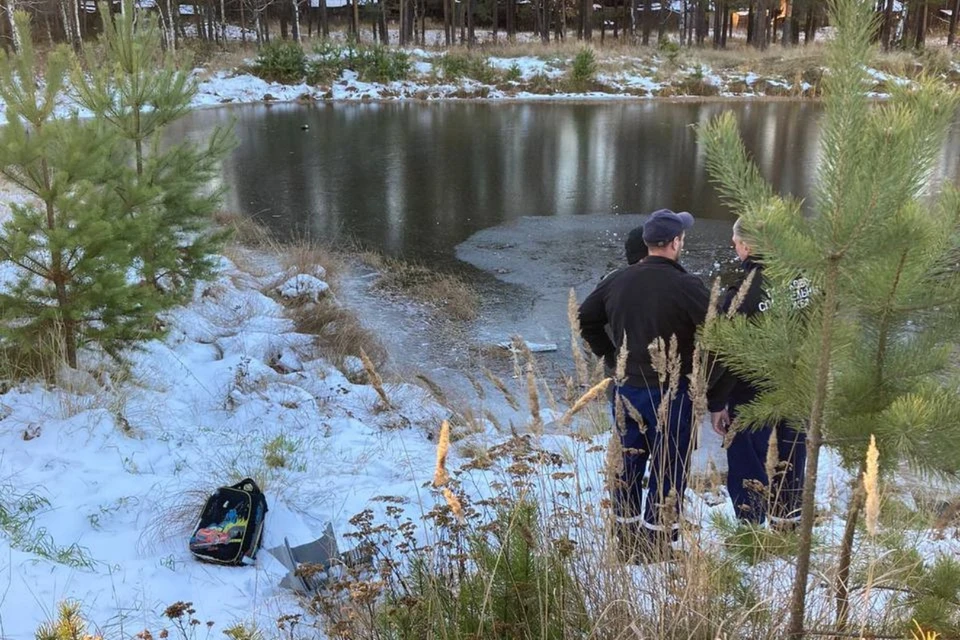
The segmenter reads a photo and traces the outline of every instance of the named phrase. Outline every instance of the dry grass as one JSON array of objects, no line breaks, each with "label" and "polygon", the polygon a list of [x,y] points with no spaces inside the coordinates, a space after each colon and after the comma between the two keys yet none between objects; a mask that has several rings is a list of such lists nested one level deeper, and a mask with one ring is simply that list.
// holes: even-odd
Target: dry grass
[{"label": "dry grass", "polygon": [[308,238],[301,238],[276,246],[276,251],[279,255],[283,266],[288,272],[293,271],[297,273],[316,275],[317,266],[322,267],[325,273],[322,279],[335,288],[346,269],[346,261],[342,254],[326,245]]},{"label": "dry grass", "polygon": [[477,293],[461,278],[455,274],[440,272],[423,265],[404,261],[370,252],[358,254],[361,261],[379,271],[379,277],[376,283],[377,288],[391,293],[405,295],[431,306],[454,320],[467,321],[475,319],[478,313],[479,301]]},{"label": "dry grass", "polygon": [[315,336],[319,354],[337,366],[342,367],[346,356],[360,357],[361,349],[377,367],[382,367],[387,358],[386,349],[376,335],[364,326],[354,312],[339,305],[329,298],[322,298],[317,304],[292,307],[288,309],[288,315],[293,321],[298,332]]},{"label": "dry grass", "polygon": [[248,216],[225,210],[221,210],[213,214],[213,222],[217,225],[230,230],[232,234],[231,241],[245,247],[260,248],[272,246],[273,242],[270,231],[265,227]]},{"label": "dry grass", "polygon": [[219,45],[212,43],[208,43],[195,39],[184,40],[176,55],[178,66],[182,69],[190,70],[198,67],[205,70],[198,75],[200,80],[207,80],[218,70],[225,69],[230,70],[246,68],[248,60],[256,59],[257,53],[257,46],[255,41],[246,43],[238,42],[229,42]]},{"label": "dry grass", "polygon": [[[256,262],[243,250],[248,249],[276,256],[282,268],[277,281],[267,283],[264,291],[271,292],[284,279],[289,278],[293,273],[315,275],[335,288],[346,270],[346,261],[340,253],[323,244],[305,237],[284,244],[272,238],[268,230],[248,217],[224,211],[215,215],[215,223],[234,229],[233,243],[225,248],[225,254],[239,266],[258,275]],[[386,349],[376,335],[365,327],[354,312],[342,306],[331,296],[326,296],[311,304],[304,299],[282,300],[287,315],[294,323],[297,332],[314,336],[318,354],[342,369],[347,356],[359,357],[365,352],[375,367],[382,367],[387,359]]]}]

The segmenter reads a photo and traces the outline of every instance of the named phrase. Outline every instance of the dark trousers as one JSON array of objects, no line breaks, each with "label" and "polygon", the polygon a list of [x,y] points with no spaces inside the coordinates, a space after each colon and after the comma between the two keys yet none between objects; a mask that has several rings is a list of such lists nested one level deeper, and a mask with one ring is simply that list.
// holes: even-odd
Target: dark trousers
[{"label": "dark trousers", "polygon": [[[795,429],[783,421],[774,425],[738,432],[733,438],[727,450],[728,470],[728,489],[738,520],[761,524],[768,518],[772,524],[799,520],[806,458],[806,443],[805,432]],[[771,483],[767,473],[766,461],[771,432],[776,429],[778,460]],[[735,418],[737,406],[731,403],[729,411],[731,419]]]},{"label": "dark trousers", "polygon": [[[640,533],[651,542],[668,538],[675,541],[679,530],[679,520],[687,478],[690,456],[693,406],[684,382],[680,387],[669,409],[669,425],[657,425],[657,411],[662,398],[661,389],[624,385],[617,388],[613,399],[623,398],[632,404],[643,419],[643,429],[624,409],[623,416],[625,424],[620,438],[623,451],[623,470],[613,492],[614,512],[619,524],[640,524]],[[649,461],[651,468],[645,503],[643,499],[643,478]],[[618,412],[614,404],[614,421]]]}]

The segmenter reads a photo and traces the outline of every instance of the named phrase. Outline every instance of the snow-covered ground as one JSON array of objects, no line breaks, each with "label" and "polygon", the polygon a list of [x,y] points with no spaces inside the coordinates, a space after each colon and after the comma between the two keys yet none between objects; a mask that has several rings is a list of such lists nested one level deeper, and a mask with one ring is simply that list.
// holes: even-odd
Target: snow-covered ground
[{"label": "snow-covered ground", "polygon": [[[427,437],[447,414],[417,386],[389,385],[392,410],[383,410],[373,387],[351,384],[339,370],[311,355],[311,337],[295,333],[279,302],[261,292],[278,286],[280,297],[295,289],[309,297],[330,294],[316,276],[275,273],[263,278],[239,271],[225,259],[218,279],[198,287],[192,303],[169,314],[170,335],[133,354],[129,373],[74,374],[58,389],[39,384],[20,385],[0,396],[1,506],[30,524],[16,536],[0,531],[0,626],[4,638],[27,639],[64,598],[81,600],[92,622],[109,627],[122,624],[126,630],[158,629],[156,616],[176,600],[192,601],[199,614],[219,622],[258,620],[272,625],[280,614],[297,611],[297,602],[277,585],[286,570],[264,551],[253,568],[218,567],[193,561],[185,546],[206,493],[248,475],[262,478],[269,507],[264,548],[272,548],[287,539],[295,545],[318,538],[328,520],[341,532],[348,529],[347,520],[380,494],[414,496],[432,471],[433,446]],[[283,467],[270,468],[264,460],[271,445],[286,457]]]},{"label": "snow-covered ground", "polygon": [[[420,386],[387,384],[391,408],[384,407],[373,387],[351,383],[341,371],[315,356],[309,336],[297,334],[280,300],[308,301],[330,294],[321,268],[303,274],[285,270],[271,257],[244,252],[244,270],[224,258],[215,280],[198,286],[191,302],[167,315],[169,335],[132,353],[129,372],[104,366],[62,377],[58,388],[37,383],[20,385],[0,395],[0,448],[3,452],[0,503],[6,509],[0,533],[0,622],[4,639],[27,640],[65,598],[80,600],[89,619],[108,633],[122,629],[129,635],[145,628],[160,630],[162,610],[176,601],[191,601],[200,619],[216,621],[218,630],[236,622],[257,623],[270,630],[278,616],[302,611],[293,594],[278,585],[286,570],[266,550],[287,541],[294,546],[317,539],[330,521],[345,548],[350,517],[369,507],[381,519],[389,503],[376,500],[377,496],[393,496],[405,501],[415,522],[438,500],[424,487],[433,474],[435,432],[447,413]],[[187,551],[187,541],[205,496],[215,488],[246,476],[261,478],[268,502],[264,548],[253,567],[220,567],[198,562]],[[577,463],[577,478],[556,484],[589,501],[602,497],[605,434],[585,441],[550,423],[557,415],[545,409],[541,446]],[[818,500],[827,513],[834,513],[846,500],[848,475],[829,451],[823,452]],[[701,494],[688,490],[685,512],[711,539],[710,524],[716,514],[734,515],[722,490]],[[777,561],[756,568],[752,579],[769,598],[789,581],[790,565]],[[459,449],[506,439],[487,423],[485,431],[468,436],[454,447],[450,467],[456,469]],[[715,437],[706,429],[695,467],[704,472],[719,451]],[[957,540],[930,541],[924,537],[922,551],[927,555],[960,551]],[[482,470],[460,479],[474,491],[489,492],[490,480]],[[838,538],[842,529],[835,518],[818,530],[825,541]],[[637,569],[636,580],[649,586],[651,568]]]}]

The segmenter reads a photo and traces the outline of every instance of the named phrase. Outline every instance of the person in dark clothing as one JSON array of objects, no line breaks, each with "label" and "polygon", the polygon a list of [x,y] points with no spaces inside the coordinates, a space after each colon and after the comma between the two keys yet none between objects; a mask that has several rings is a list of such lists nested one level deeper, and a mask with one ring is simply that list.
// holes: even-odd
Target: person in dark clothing
[{"label": "person in dark clothing", "polygon": [[[727,449],[728,469],[727,487],[737,516],[741,521],[762,524],[766,519],[773,527],[790,528],[799,520],[806,453],[805,431],[793,427],[784,420],[761,428],[736,431]],[[732,241],[744,272],[738,281],[727,289],[720,303],[722,313],[726,313],[751,274],[753,278],[736,312],[751,318],[767,310],[772,302],[767,294],[762,262],[753,254],[749,239],[745,239],[739,220],[734,226]],[[754,401],[760,392],[753,384],[722,368],[721,373],[708,392],[708,405],[714,429],[719,435],[725,435],[739,408]],[[794,307],[799,309],[809,305],[810,286],[799,277],[791,286]],[[772,431],[776,434],[778,464],[773,478],[768,477],[766,462]]]},{"label": "person in dark clothing", "polygon": [[[648,255],[648,249],[646,245],[643,241],[643,229],[642,225],[632,229],[628,234],[624,244],[624,252],[628,268],[637,263]],[[614,368],[615,356],[608,360],[604,360],[604,373],[605,377],[612,377],[614,374]],[[613,402],[614,389],[611,385],[607,390],[607,398],[609,402]],[[627,267],[621,267],[605,275],[601,279],[601,280],[625,268]],[[606,331],[612,342],[613,338],[611,330],[607,324]]]},{"label": "person in dark clothing", "polygon": [[[629,558],[656,557],[677,536],[692,442],[692,402],[688,392],[687,377],[692,369],[695,333],[706,317],[710,293],[698,278],[686,272],[679,262],[687,230],[694,224],[693,215],[660,209],[652,214],[643,227],[642,236],[650,254],[635,264],[607,276],[579,307],[580,333],[592,351],[612,366],[619,349],[627,347],[625,379],[615,388],[613,414],[622,416],[620,439],[623,450],[623,467],[612,499],[623,551]],[[648,346],[660,339],[665,346],[675,339],[680,380],[661,380],[665,372],[655,370]],[[642,426],[626,410],[617,412],[616,402],[629,402],[643,420]],[[658,411],[662,401],[669,400],[668,424],[659,424]],[[649,460],[652,464],[645,502],[642,481]]]}]

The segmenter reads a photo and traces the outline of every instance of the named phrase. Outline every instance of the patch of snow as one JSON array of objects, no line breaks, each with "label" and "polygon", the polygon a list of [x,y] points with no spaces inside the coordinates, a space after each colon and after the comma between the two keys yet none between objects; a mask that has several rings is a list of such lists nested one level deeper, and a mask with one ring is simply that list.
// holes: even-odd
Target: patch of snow
[{"label": "patch of snow", "polygon": [[268,82],[249,74],[232,75],[226,72],[218,72],[213,77],[198,83],[198,92],[191,103],[193,107],[209,106],[227,103],[244,103],[268,100],[286,102],[295,100],[304,95],[313,95],[314,89],[307,84],[290,85]]},{"label": "patch of snow", "polygon": [[520,79],[524,80],[528,80],[538,75],[543,75],[549,78],[554,79],[564,75],[564,71],[555,67],[549,63],[536,57],[527,56],[512,58],[490,57],[488,61],[491,67],[504,72],[508,71],[515,66],[520,69]]},{"label": "patch of snow", "polygon": [[418,61],[412,62],[411,68],[413,72],[418,75],[429,75],[433,72],[434,68],[433,64],[428,62]]},{"label": "patch of snow", "polygon": [[874,80],[878,82],[888,83],[892,83],[899,86],[908,86],[912,84],[911,80],[883,72],[867,66],[864,71]]},{"label": "patch of snow", "polygon": [[327,294],[330,288],[327,283],[312,275],[308,274],[297,274],[277,287],[277,292],[282,298],[290,300],[299,299],[306,299],[314,303]]},{"label": "patch of snow", "polygon": [[[226,39],[232,41],[240,41],[244,40],[255,43],[257,40],[257,34],[255,30],[247,28],[243,28],[238,25],[230,24],[226,24],[224,28]],[[191,22],[184,26],[184,31],[187,37],[197,37],[197,28],[195,23]],[[190,9],[192,14],[193,6],[182,5],[181,9]],[[220,33],[220,26],[215,24],[214,28],[216,33]]]}]

